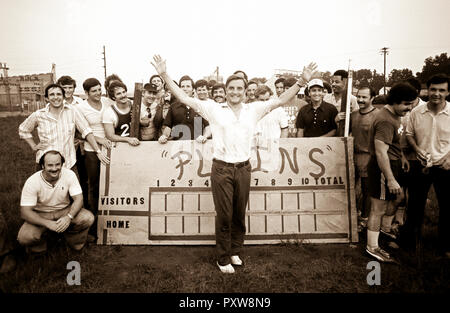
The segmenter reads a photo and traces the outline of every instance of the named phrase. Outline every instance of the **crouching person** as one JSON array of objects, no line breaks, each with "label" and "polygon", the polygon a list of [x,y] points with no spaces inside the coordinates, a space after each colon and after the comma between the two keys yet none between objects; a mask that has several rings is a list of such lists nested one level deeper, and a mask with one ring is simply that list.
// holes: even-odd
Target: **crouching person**
[{"label": "crouching person", "polygon": [[[83,203],[82,190],[74,172],[69,169],[62,167],[64,158],[59,151],[51,150],[44,153],[39,162],[42,170],[35,173],[27,179],[24,185],[21,196],[21,215],[25,222],[20,229],[18,235],[18,240],[21,245],[26,246],[28,252],[38,253],[46,251],[47,247],[47,242],[42,239],[42,235],[48,230],[59,233],[63,233],[68,245],[75,250],[81,250],[84,246],[86,242],[89,228],[94,223],[94,217],[92,213],[82,207]],[[74,200],[71,204],[69,195]]]}]

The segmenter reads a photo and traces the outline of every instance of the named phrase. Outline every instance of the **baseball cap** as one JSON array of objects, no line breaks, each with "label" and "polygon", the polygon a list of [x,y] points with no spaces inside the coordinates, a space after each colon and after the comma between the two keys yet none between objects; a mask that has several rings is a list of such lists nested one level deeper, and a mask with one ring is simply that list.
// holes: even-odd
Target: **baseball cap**
[{"label": "baseball cap", "polygon": [[153,92],[157,93],[158,92],[157,87],[155,84],[151,83],[146,83],[144,86],[144,90],[148,91],[149,92]]},{"label": "baseball cap", "polygon": [[312,79],[308,84],[308,89],[309,89],[314,86],[319,86],[323,88],[324,88],[323,81],[320,79]]}]

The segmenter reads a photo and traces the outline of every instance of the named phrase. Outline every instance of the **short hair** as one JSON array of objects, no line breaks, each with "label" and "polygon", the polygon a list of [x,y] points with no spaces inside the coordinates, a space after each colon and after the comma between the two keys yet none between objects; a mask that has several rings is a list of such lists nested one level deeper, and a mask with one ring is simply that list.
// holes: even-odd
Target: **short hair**
[{"label": "short hair", "polygon": [[395,84],[389,91],[387,95],[387,104],[392,105],[396,104],[400,104],[403,101],[412,101],[416,99],[418,95],[418,93],[416,89],[408,83],[402,82]]},{"label": "short hair", "polygon": [[61,85],[53,83],[50,84],[46,86],[44,94],[47,99],[48,97],[48,93],[49,89],[54,88],[60,88],[62,92],[63,97],[65,97],[65,91]]},{"label": "short hair", "polygon": [[61,158],[61,164],[64,164],[65,160],[64,156],[58,151],[56,150],[48,150],[43,154],[39,160],[39,164],[42,169],[44,166],[45,160],[45,156],[48,154],[59,154]]},{"label": "short hair", "polygon": [[249,81],[248,82],[247,86],[249,86],[251,84],[256,84],[258,88],[259,83],[258,85],[258,81],[254,80],[256,79],[252,79]]},{"label": "short hair", "polygon": [[365,89],[369,89],[371,99],[372,97],[373,99],[376,95],[376,93],[374,89],[367,85],[361,85],[358,89],[358,93],[359,91],[360,90]]},{"label": "short hair", "polygon": [[117,81],[112,81],[108,88],[108,96],[113,100],[115,100],[115,96],[114,94],[115,88],[119,88],[120,87],[125,89],[125,91],[127,91],[127,87],[126,86],[123,82]]},{"label": "short hair", "polygon": [[427,87],[428,88],[429,88],[431,84],[436,84],[447,83],[448,89],[450,86],[450,80],[449,76],[443,73],[438,73],[429,78],[426,83]]},{"label": "short hair", "polygon": [[348,77],[348,72],[344,70],[338,70],[334,72],[333,76],[340,76],[342,80],[343,79],[347,79]]},{"label": "short hair", "polygon": [[246,81],[248,81],[248,77],[246,73],[244,71],[240,70],[237,70],[232,74],[235,75],[239,73],[242,73]]},{"label": "short hair", "polygon": [[111,82],[112,81],[116,80],[122,82],[123,82],[120,77],[116,74],[112,74],[108,76],[105,79],[104,85],[106,90],[108,90],[109,85]]},{"label": "short hair", "polygon": [[290,77],[286,79],[284,83],[284,88],[288,88],[292,87],[295,83],[296,85],[297,79],[293,77]]},{"label": "short hair", "polygon": [[178,84],[181,88],[181,83],[184,81],[188,80],[191,81],[192,86],[194,89],[194,82],[192,78],[188,75],[185,75],[181,77],[179,81],[179,84]]},{"label": "short hair", "polygon": [[255,92],[255,96],[257,97],[266,93],[269,92],[270,96],[274,95],[273,94],[273,91],[266,85],[265,84],[258,86],[258,87]]},{"label": "short hair", "polygon": [[73,85],[75,89],[76,87],[76,81],[72,78],[71,77],[66,75],[67,76],[62,76],[58,79],[56,83],[62,86],[65,85]]},{"label": "short hair", "polygon": [[229,83],[230,83],[235,80],[242,80],[244,82],[244,86],[246,90],[248,86],[247,80],[244,78],[243,78],[240,76],[234,74],[230,76],[229,76],[226,81],[226,85],[225,83],[226,88],[228,87]]},{"label": "short hair", "polygon": [[282,77],[279,78],[274,82],[275,87],[278,83],[283,83],[283,87],[286,79]]},{"label": "short hair", "polygon": [[226,88],[224,84],[222,83],[216,83],[212,88],[212,89],[211,93],[214,94],[214,91],[221,88],[225,91],[226,94]]},{"label": "short hair", "polygon": [[419,80],[413,77],[409,78],[404,82],[410,83],[408,84],[412,85],[419,93],[421,89],[421,84]]},{"label": "short hair", "polygon": [[208,81],[208,88],[210,88],[214,87],[214,85],[218,82],[215,80],[212,80]]},{"label": "short hair", "polygon": [[83,89],[87,92],[89,92],[92,87],[99,85],[101,86],[101,85],[100,81],[95,78],[87,78],[83,83]]},{"label": "short hair", "polygon": [[163,78],[159,75],[157,74],[155,74],[151,76],[149,80],[149,83],[152,83],[152,79],[157,77],[160,78],[161,82],[162,82],[163,86],[165,86],[165,82]]},{"label": "short hair", "polygon": [[208,89],[208,82],[206,80],[202,79],[198,80],[196,83],[195,81],[194,89],[197,90],[199,88],[206,86]]},{"label": "short hair", "polygon": [[332,88],[330,84],[324,81],[324,83],[323,81],[324,89],[326,89],[328,93],[332,93]]}]

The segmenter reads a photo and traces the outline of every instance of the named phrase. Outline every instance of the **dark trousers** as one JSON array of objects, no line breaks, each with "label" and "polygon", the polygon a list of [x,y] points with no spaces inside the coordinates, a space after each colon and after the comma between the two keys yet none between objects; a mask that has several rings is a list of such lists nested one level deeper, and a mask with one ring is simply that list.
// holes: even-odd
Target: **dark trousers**
[{"label": "dark trousers", "polygon": [[83,200],[83,204],[85,209],[89,209],[89,198],[88,179],[87,172],[85,164],[85,156],[81,151],[80,147],[77,147],[76,150],[76,167],[78,172],[78,176],[81,188],[82,188]]},{"label": "dark trousers", "polygon": [[442,252],[450,252],[450,191],[449,187],[450,177],[450,171],[442,169],[438,167],[431,167],[427,174],[422,171],[424,167],[417,160],[410,162],[410,168],[409,195],[407,214],[407,219],[404,228],[404,235],[410,237],[405,239],[410,243],[414,240],[419,233],[424,219],[424,213],[427,197],[432,183],[434,185],[439,207],[439,221],[438,225],[439,245]]},{"label": "dark trousers", "polygon": [[100,166],[100,162],[95,152],[85,151],[85,166],[88,178],[89,198],[89,211],[91,211],[95,218],[94,224],[92,226],[89,231],[89,235],[90,234],[96,237],[97,235],[97,218],[98,210],[99,188]]},{"label": "dark trousers", "polygon": [[216,237],[216,248],[218,261],[220,265],[225,265],[230,264],[230,256],[234,255],[238,255],[243,244],[246,230],[245,223],[245,210],[248,202],[250,187],[251,166],[250,163],[241,167],[225,165],[217,161],[213,161],[211,175],[211,184],[213,197],[216,213],[215,225]]}]

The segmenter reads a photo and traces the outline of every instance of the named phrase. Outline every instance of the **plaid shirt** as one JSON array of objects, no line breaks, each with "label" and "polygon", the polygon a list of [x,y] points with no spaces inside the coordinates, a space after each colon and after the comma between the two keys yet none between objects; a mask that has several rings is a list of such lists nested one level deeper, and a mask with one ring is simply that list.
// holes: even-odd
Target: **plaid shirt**
[{"label": "plaid shirt", "polygon": [[[84,139],[92,131],[88,123],[81,113],[73,106],[65,104],[57,120],[49,114],[49,104],[44,108],[32,113],[19,127],[19,135],[21,139],[32,138],[32,132],[37,127],[37,132],[40,142],[47,145],[45,150],[53,149],[61,152],[65,159],[64,167],[69,169],[75,165],[76,161],[76,154],[74,144],[75,126],[81,134]],[[39,149],[36,154],[36,162],[38,163],[40,158],[45,151]]]}]

